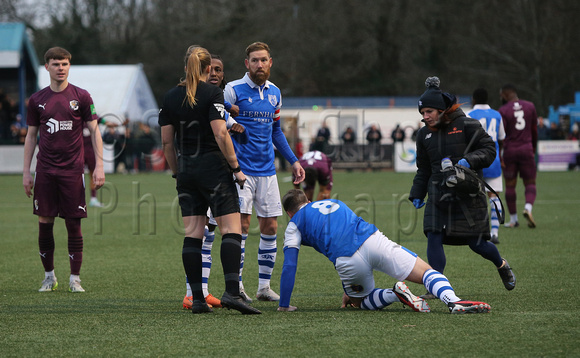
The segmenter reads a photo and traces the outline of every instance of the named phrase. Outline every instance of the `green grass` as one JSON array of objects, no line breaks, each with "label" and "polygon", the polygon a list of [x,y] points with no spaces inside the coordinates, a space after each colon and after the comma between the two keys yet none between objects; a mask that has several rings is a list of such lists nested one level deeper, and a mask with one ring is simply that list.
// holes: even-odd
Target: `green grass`
[{"label": "green grass", "polygon": [[[37,218],[31,214],[31,201],[23,193],[21,176],[0,176],[2,198],[0,205],[0,357],[47,356],[198,356],[202,357],[357,356],[580,356],[580,309],[576,308],[574,299],[580,291],[578,263],[578,208],[580,203],[579,172],[539,173],[537,201],[533,211],[539,228],[532,230],[523,225],[516,229],[500,228],[500,253],[510,261],[518,280],[516,289],[508,293],[491,264],[464,247],[446,247],[447,265],[445,272],[461,298],[487,301],[492,307],[491,314],[451,316],[442,302],[431,300],[432,314],[418,314],[397,303],[379,312],[339,309],[342,291],[338,277],[330,262],[311,248],[301,250],[292,304],[300,308],[295,313],[278,313],[275,303],[257,302],[253,305],[264,312],[258,316],[243,316],[235,311],[216,309],[213,315],[193,315],[180,307],[185,288],[181,256],[182,237],[173,180],[167,174],[107,175],[108,186],[102,191],[102,200],[110,205],[103,209],[89,209],[89,218],[82,221],[85,240],[84,262],[81,274],[86,294],[72,294],[67,291],[69,269],[64,221],[58,218],[55,227],[56,246],[55,259],[56,273],[61,286],[54,293],[37,293],[43,278],[43,270],[37,252]],[[366,219],[373,222],[388,236],[425,257],[426,240],[422,232],[422,210],[416,211],[406,199],[413,175],[388,172],[335,172],[334,195],[347,203]],[[248,239],[244,276],[246,289],[253,295],[257,286],[257,240],[255,235]],[[214,249],[214,268],[210,280],[210,292],[219,297],[224,288],[218,249]],[[280,251],[273,277],[273,288],[278,291],[283,255]],[[395,279],[376,273],[377,287],[392,287]],[[279,218],[278,244],[281,248],[287,217]],[[282,195],[291,187],[285,172],[279,175]],[[523,211],[523,187],[518,182],[518,211]],[[408,286],[418,295],[426,290],[416,283]],[[257,230],[253,219],[253,233]]]}]

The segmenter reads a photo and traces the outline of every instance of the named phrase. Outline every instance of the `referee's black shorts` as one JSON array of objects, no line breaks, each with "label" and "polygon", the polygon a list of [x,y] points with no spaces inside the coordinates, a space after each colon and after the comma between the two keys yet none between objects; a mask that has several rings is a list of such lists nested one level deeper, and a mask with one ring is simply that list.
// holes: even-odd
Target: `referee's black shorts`
[{"label": "referee's black shorts", "polygon": [[178,158],[179,170],[177,177],[177,189],[182,215],[184,217],[206,215],[208,206],[210,207],[214,218],[233,213],[240,212],[238,192],[233,177],[226,160],[221,152],[215,151],[209,153],[201,154],[194,156],[181,156]]}]

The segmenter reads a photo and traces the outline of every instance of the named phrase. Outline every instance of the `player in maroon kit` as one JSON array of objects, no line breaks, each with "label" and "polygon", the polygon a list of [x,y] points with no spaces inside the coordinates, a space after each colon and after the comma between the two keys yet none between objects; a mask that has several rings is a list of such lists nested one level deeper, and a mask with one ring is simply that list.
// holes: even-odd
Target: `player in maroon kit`
[{"label": "player in maroon kit", "polygon": [[504,164],[503,171],[506,187],[505,197],[510,215],[510,222],[505,224],[506,227],[519,227],[517,216],[516,199],[516,188],[518,173],[523,180],[525,191],[525,206],[523,214],[528,222],[528,227],[535,228],[536,224],[532,215],[532,209],[536,196],[536,169],[535,156],[537,145],[537,113],[533,103],[518,98],[516,88],[510,84],[501,87],[500,94],[503,105],[499,110],[503,120],[506,136],[504,142],[504,146],[502,162]]},{"label": "player in maroon kit", "polygon": [[[87,218],[84,178],[84,168],[83,127],[85,123],[90,132],[96,162],[93,177],[96,189],[102,187],[105,180],[102,157],[102,140],[97,124],[97,117],[91,96],[87,91],[68,83],[71,54],[63,48],[55,47],[48,50],[44,56],[45,68],[50,74],[50,85],[32,95],[29,100],[27,114],[28,131],[25,142],[24,152],[23,184],[27,197],[31,196],[34,188],[33,202],[33,213],[39,217],[39,252],[45,271],[45,277],[39,292],[49,292],[55,290],[58,285],[54,270],[54,243],[53,228],[56,215],[64,218],[68,234],[68,246],[71,274],[68,288],[72,292],[84,292],[79,277],[83,254],[83,239],[81,231],[81,218]],[[37,161],[34,180],[31,174],[30,168],[37,142],[39,134]]]},{"label": "player in maroon kit", "polygon": [[[306,175],[303,184],[303,189],[309,201],[313,201],[314,189],[317,181],[319,184],[319,192],[316,198],[316,200],[330,199],[330,194],[333,186],[332,167],[331,159],[329,158],[323,153],[319,151],[309,151],[302,156],[299,161],[304,170]],[[297,189],[300,187],[298,183],[293,186]]]}]

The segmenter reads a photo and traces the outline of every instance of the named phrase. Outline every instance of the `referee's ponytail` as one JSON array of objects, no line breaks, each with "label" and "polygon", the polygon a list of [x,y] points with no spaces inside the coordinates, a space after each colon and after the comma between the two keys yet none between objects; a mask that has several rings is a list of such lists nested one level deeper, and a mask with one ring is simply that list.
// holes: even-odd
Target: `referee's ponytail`
[{"label": "referee's ponytail", "polygon": [[195,97],[198,84],[200,82],[200,78],[204,70],[209,66],[211,66],[211,55],[206,49],[197,45],[192,45],[187,49],[185,59],[185,69],[186,75],[184,80],[179,83],[180,86],[186,86],[186,98],[189,105],[193,107],[196,103]]}]

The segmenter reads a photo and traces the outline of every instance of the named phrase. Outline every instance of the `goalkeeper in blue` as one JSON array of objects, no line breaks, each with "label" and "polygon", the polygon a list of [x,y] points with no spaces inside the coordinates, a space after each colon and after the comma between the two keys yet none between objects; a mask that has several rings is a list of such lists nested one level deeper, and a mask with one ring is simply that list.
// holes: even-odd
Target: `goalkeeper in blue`
[{"label": "goalkeeper in blue", "polygon": [[488,303],[463,300],[458,297],[446,277],[441,273],[433,269],[413,252],[390,240],[373,225],[360,218],[343,202],[333,199],[309,202],[304,192],[298,189],[292,189],[282,199],[283,208],[291,219],[285,231],[284,246],[284,259],[280,287],[280,297],[278,311],[296,311],[296,307],[289,304],[294,285],[300,245],[310,246],[327,257],[334,265],[342,282],[344,293],[342,307],[349,305],[367,310],[379,310],[395,302],[401,302],[419,312],[429,312],[430,309],[426,301],[412,294],[404,282],[397,282],[392,290],[376,288],[372,270],[381,271],[400,281],[405,280],[425,285],[426,289],[446,304],[451,314],[472,313],[486,313],[490,311]]}]

